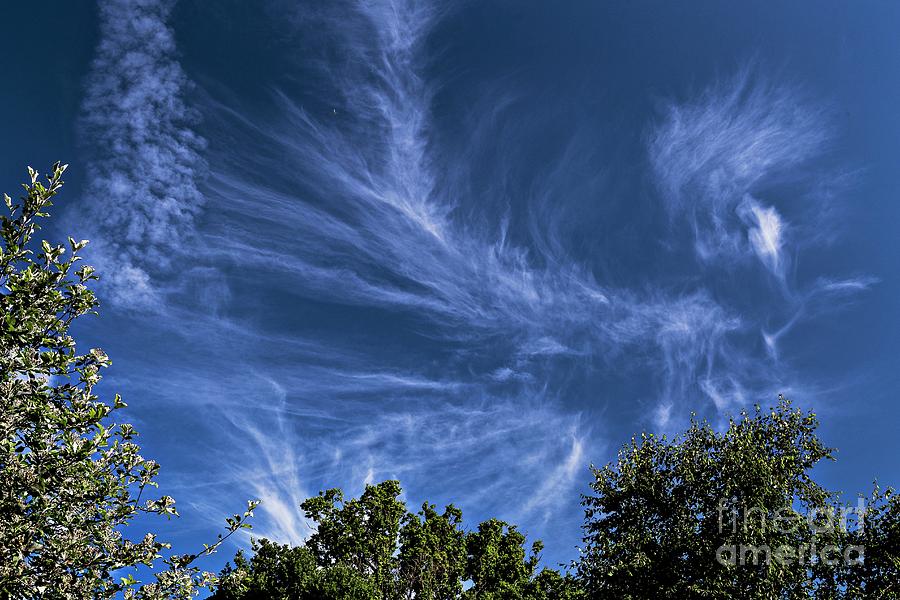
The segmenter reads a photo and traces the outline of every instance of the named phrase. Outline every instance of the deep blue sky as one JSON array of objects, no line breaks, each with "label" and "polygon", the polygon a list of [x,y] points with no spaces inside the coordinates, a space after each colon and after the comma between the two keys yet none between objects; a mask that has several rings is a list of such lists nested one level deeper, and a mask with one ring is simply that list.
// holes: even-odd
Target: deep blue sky
[{"label": "deep blue sky", "polygon": [[401,478],[410,504],[457,502],[472,524],[487,516],[506,517],[547,542],[547,562],[574,559],[589,463],[603,464],[638,430],[672,433],[684,427],[692,410],[716,423],[747,406],[772,404],[780,391],[822,416],[824,441],[839,448],[838,461],[819,470],[823,482],[854,495],[872,482],[900,483],[898,408],[900,158],[900,6],[891,2],[691,3],[324,3],[101,0],[3,9],[0,21],[0,188],[14,192],[27,164],[45,169],[57,158],[73,165],[50,235],[92,238],[94,260],[104,276],[101,316],[80,325],[83,343],[103,346],[115,361],[102,390],[124,394],[146,450],[163,464],[163,489],[178,498],[184,517],[166,530],[179,543],[211,539],[221,515],[238,510],[245,498],[260,497],[256,532],[293,542],[309,534],[296,506],[306,496],[333,485],[357,494],[365,482]]}]

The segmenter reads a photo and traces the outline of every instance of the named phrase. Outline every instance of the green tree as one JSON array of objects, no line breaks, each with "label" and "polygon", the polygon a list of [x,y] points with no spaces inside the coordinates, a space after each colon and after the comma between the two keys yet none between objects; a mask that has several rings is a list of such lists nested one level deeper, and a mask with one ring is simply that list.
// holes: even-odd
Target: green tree
[{"label": "green tree", "polygon": [[842,562],[837,565],[837,571],[829,591],[837,598],[866,598],[877,599],[900,598],[900,497],[890,488],[883,490],[876,484],[872,494],[865,502],[865,511],[859,518],[859,526],[846,533],[841,541],[846,546],[855,546],[864,549],[865,555],[861,564],[846,565]]},{"label": "green tree", "polygon": [[401,524],[407,512],[404,504],[398,500],[401,489],[398,481],[387,481],[377,485],[368,485],[360,498],[344,501],[342,491],[338,489],[330,489],[300,504],[306,516],[317,523],[317,529],[307,542],[307,546],[316,558],[317,564],[324,568],[343,565],[366,577],[376,589],[380,598],[396,598],[398,583],[394,576],[398,566],[397,545]]},{"label": "green tree", "polygon": [[[29,168],[30,180],[19,203],[4,195],[9,215],[0,217],[0,505],[0,598],[108,598],[118,593],[145,598],[188,597],[213,578],[190,565],[198,555],[213,551],[218,543],[197,554],[168,556],[164,561],[169,567],[157,575],[156,582],[141,586],[131,577],[116,579],[112,572],[128,567],[158,564],[167,545],[150,532],[134,542],[122,533],[139,513],[169,516],[177,515],[172,497],[144,498],[159,470],[158,464],[141,456],[134,429],[128,424],[113,425],[111,416],[126,406],[117,395],[110,404],[99,399],[94,390],[110,360],[99,348],[80,354],[69,331],[74,320],[94,310],[98,304],[88,284],[98,278],[91,267],[77,265],[86,242],[69,238],[67,246],[53,245],[45,241],[35,248],[33,238],[60,188],[65,165],[56,164],[44,184],[35,170]],[[229,535],[244,526],[247,512],[228,519]]]},{"label": "green tree", "polygon": [[253,556],[248,560],[240,550],[234,560],[234,566],[228,565],[221,574],[218,587],[211,599],[218,600],[369,600],[378,595],[370,580],[347,565],[336,565],[326,568],[318,567],[315,556],[307,547],[290,547],[263,539],[252,541]]},{"label": "green tree", "polygon": [[576,582],[570,576],[562,576],[556,571],[548,568],[538,571],[543,542],[535,541],[527,555],[525,548],[526,538],[515,526],[496,519],[491,519],[479,524],[478,530],[467,535],[467,568],[466,575],[473,585],[463,594],[463,598],[475,600],[541,600],[574,598],[579,596]]},{"label": "green tree", "polygon": [[518,531],[516,527],[495,519],[491,519],[479,524],[478,530],[467,535],[467,550],[468,558],[467,573],[470,577],[473,585],[466,593],[466,598],[481,598],[488,600],[522,597],[536,570],[542,545],[539,541],[533,543],[531,554],[527,557],[524,546],[526,537]]},{"label": "green tree", "polygon": [[[750,599],[795,598],[850,598],[877,596],[890,580],[897,581],[897,502],[875,502],[876,510],[865,513],[865,528],[851,526],[835,495],[813,481],[809,472],[820,460],[832,458],[832,450],[823,445],[815,433],[818,423],[815,415],[797,410],[784,398],[772,411],[744,412],[721,434],[693,419],[689,430],[672,441],[646,434],[622,448],[615,463],[593,470],[592,495],[585,496],[585,544],[577,573],[591,597],[635,599],[745,598]],[[874,563],[856,564],[853,546],[864,546],[867,554],[875,552]],[[851,554],[835,557],[847,548]]]},{"label": "green tree", "polygon": [[447,506],[443,513],[438,513],[434,505],[424,503],[418,515],[406,514],[400,533],[399,576],[407,595],[417,598],[428,598],[439,600],[457,598],[461,595],[466,569],[466,537],[461,527],[462,512],[454,506]]},{"label": "green tree", "polygon": [[302,547],[293,548],[262,540],[254,543],[254,556],[248,561],[241,552],[222,573],[214,600],[254,600],[263,598],[330,599],[365,598],[369,600],[460,600],[469,598],[491,600],[566,600],[577,597],[577,585],[573,578],[548,569],[537,572],[541,543],[534,543],[530,555],[524,550],[525,538],[515,527],[498,520],[485,521],[475,532],[466,533],[462,528],[462,512],[451,504],[441,512],[426,502],[418,513],[410,513],[400,499],[401,489],[398,481],[386,481],[376,485],[369,485],[358,499],[344,500],[341,490],[331,489],[305,501],[301,506],[307,518],[316,523],[316,531]]}]

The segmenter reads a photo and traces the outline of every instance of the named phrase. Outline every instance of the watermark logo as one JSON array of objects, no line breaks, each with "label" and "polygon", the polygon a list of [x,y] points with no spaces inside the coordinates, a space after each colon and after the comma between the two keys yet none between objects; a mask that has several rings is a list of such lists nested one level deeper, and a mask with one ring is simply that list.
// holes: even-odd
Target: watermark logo
[{"label": "watermark logo", "polygon": [[795,545],[781,544],[774,546],[763,544],[724,544],[716,550],[716,560],[722,565],[786,565],[797,564],[802,565],[820,563],[829,566],[843,565],[848,566],[863,565],[865,557],[865,546],[851,544],[840,546],[833,543],[816,544],[817,537],[832,541],[840,538],[839,534],[864,530],[866,507],[864,498],[859,498],[856,507],[810,509],[805,515],[786,507],[771,512],[760,507],[743,508],[734,500],[720,500],[718,506],[718,530],[720,534],[742,534],[748,537],[759,532],[773,532],[787,536],[797,535],[804,527],[811,535],[806,536],[810,541]]}]

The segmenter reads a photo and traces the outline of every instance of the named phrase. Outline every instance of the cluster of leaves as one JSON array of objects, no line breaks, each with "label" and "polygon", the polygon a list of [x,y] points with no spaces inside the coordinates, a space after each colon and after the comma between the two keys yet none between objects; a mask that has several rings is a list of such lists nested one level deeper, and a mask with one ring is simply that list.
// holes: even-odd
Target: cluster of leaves
[{"label": "cluster of leaves", "polygon": [[240,552],[233,564],[223,571],[217,593],[212,597],[217,600],[297,599],[370,600],[418,599],[551,600],[573,599],[580,596],[574,579],[547,568],[538,570],[541,542],[535,542],[528,553],[525,548],[526,538],[513,526],[495,519],[482,522],[476,531],[463,531],[461,510],[451,505],[440,512],[426,502],[417,514],[411,513],[400,499],[401,489],[398,481],[386,481],[376,485],[369,485],[358,499],[344,500],[341,490],[332,489],[306,501],[301,506],[307,518],[317,523],[316,531],[302,547],[290,547],[263,540],[254,542],[254,556],[249,560]]},{"label": "cluster of leaves", "polygon": [[865,513],[860,520],[860,526],[843,537],[843,543],[865,548],[865,559],[861,564],[850,566],[838,564],[838,570],[829,581],[828,593],[837,598],[900,598],[900,498],[892,488],[882,489],[877,485],[867,500]]},{"label": "cluster of leaves", "polygon": [[[0,507],[0,598],[107,598],[118,594],[141,598],[189,598],[216,578],[190,565],[199,555],[212,552],[227,536],[246,526],[245,520],[254,508],[229,520],[227,534],[197,554],[162,556],[169,546],[150,533],[133,542],[122,533],[139,514],[177,515],[172,497],[144,498],[145,490],[154,487],[160,465],[141,456],[134,429],[129,424],[113,425],[111,417],[126,406],[117,395],[110,404],[100,400],[93,390],[110,361],[99,348],[80,355],[69,330],[75,319],[93,311],[98,304],[87,284],[98,278],[91,267],[77,265],[86,242],[69,238],[67,247],[44,242],[36,249],[32,240],[61,186],[65,165],[56,164],[44,184],[32,168],[19,203],[4,195],[9,215],[0,217]],[[117,577],[117,571],[139,565],[152,566],[162,561],[166,566],[152,583],[142,585],[131,576]]]}]

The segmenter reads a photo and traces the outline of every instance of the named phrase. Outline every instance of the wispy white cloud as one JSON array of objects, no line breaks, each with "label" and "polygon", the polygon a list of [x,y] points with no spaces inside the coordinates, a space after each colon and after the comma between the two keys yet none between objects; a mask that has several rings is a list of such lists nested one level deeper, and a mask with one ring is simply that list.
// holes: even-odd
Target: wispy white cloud
[{"label": "wispy white cloud", "polygon": [[[682,102],[670,102],[664,106],[662,119],[652,130],[648,139],[649,159],[665,205],[674,218],[685,218],[693,230],[695,251],[702,261],[732,260],[746,252],[755,252],[770,270],[781,263],[782,232],[779,227],[781,220],[774,206],[763,209],[756,195],[776,183],[809,177],[810,169],[804,167],[827,152],[832,130],[828,125],[828,111],[807,100],[802,92],[790,87],[769,82],[755,69],[745,68],[733,78],[721,81],[709,87],[697,98]],[[741,214],[745,216],[749,232],[741,227]]]},{"label": "wispy white cloud", "polygon": [[[676,231],[686,222],[692,233],[694,251],[701,264],[716,264],[732,271],[742,268],[745,258],[754,256],[779,284],[781,295],[768,309],[770,314],[754,314],[753,319],[781,319],[784,324],[774,331],[762,326],[761,334],[770,357],[778,359],[777,341],[799,321],[821,314],[821,303],[834,296],[829,285],[818,280],[808,283],[788,280],[791,258],[803,249],[828,238],[826,216],[834,213],[835,193],[845,184],[846,173],[821,164],[831,148],[833,136],[829,109],[794,87],[774,83],[766,79],[758,68],[746,67],[731,79],[723,79],[706,88],[697,98],[664,104],[661,119],[652,129],[647,139],[649,160],[658,190]],[[789,224],[778,205],[789,207],[809,222]],[[845,292],[861,291],[868,284],[837,286]],[[797,211],[797,203],[811,203],[815,206]],[[713,399],[722,397],[708,386]]]},{"label": "wispy white cloud", "polygon": [[199,185],[206,169],[202,154],[206,143],[193,127],[197,115],[185,101],[190,83],[178,62],[174,35],[168,21],[174,0],[103,0],[99,3],[100,39],[87,81],[80,125],[84,145],[90,158],[87,184],[79,218],[79,229],[92,232],[95,260],[101,260],[108,296],[125,305],[147,308],[160,301],[152,273],[166,271],[177,259],[181,245],[194,234],[194,221],[204,202]]},{"label": "wispy white cloud", "polygon": [[[527,514],[540,509],[546,516],[552,515],[560,503],[560,499],[568,497],[578,482],[579,476],[583,476],[586,469],[585,444],[577,432],[573,431],[570,433],[571,447],[565,459],[554,468],[522,507],[522,512]],[[593,447],[594,452],[599,450]]]},{"label": "wispy white cloud", "polygon": [[311,528],[305,521],[299,510],[299,504],[311,494],[302,485],[303,468],[302,457],[298,456],[298,447],[284,442],[293,438],[293,431],[289,426],[290,413],[287,409],[287,390],[271,378],[260,376],[253,379],[262,379],[272,392],[266,394],[264,386],[262,395],[266,402],[274,404],[274,408],[265,420],[246,418],[249,413],[238,410],[223,410],[220,415],[244,436],[244,447],[254,448],[258,461],[242,459],[230,474],[248,483],[256,498],[261,501],[262,511],[269,517],[254,534],[284,543],[299,544],[310,534]]},{"label": "wispy white cloud", "polygon": [[[352,69],[333,68],[337,110],[316,116],[282,92],[277,93],[278,121],[254,120],[237,107],[216,104],[229,140],[240,134],[245,153],[235,152],[233,142],[215,160],[209,196],[214,198],[207,245],[225,259],[287,278],[298,292],[315,299],[408,312],[428,321],[429,335],[468,345],[465,352],[511,353],[507,368],[527,373],[527,362],[574,356],[586,361],[619,355],[628,344],[656,347],[660,360],[674,356],[684,344],[711,350],[732,327],[731,319],[703,292],[678,293],[662,290],[640,294],[600,284],[588,268],[564,253],[555,241],[565,234],[542,228],[539,242],[527,247],[512,242],[503,220],[490,227],[473,228],[453,217],[458,204],[449,191],[436,187],[433,160],[429,154],[431,89],[418,75],[416,48],[433,15],[430,11],[401,3],[386,10],[364,6],[364,25],[375,33],[340,40]],[[670,327],[670,305],[707,316],[683,325],[690,333],[678,339],[660,332]],[[314,18],[340,35],[359,32],[358,15],[348,20],[315,13]],[[393,36],[397,31],[412,32],[409,43],[398,43]],[[687,350],[681,365],[699,358],[697,351]],[[508,379],[512,373],[494,369],[494,379]],[[258,247],[259,231],[266,231],[266,248]],[[370,69],[360,75],[355,70],[362,63]]]},{"label": "wispy white cloud", "polygon": [[738,213],[742,215],[748,223],[748,235],[751,246],[759,259],[768,270],[778,277],[783,277],[783,263],[782,248],[784,244],[783,238],[786,227],[777,211],[772,207],[763,207],[751,197],[748,196],[738,207]]},{"label": "wispy white cloud", "polygon": [[[283,446],[302,447],[304,435],[314,438],[317,450],[303,453],[300,468],[310,482],[326,471],[337,480],[358,482],[375,477],[397,476],[414,486],[427,487],[426,465],[442,470],[444,488],[466,490],[469,498],[522,497],[518,512],[547,516],[547,497],[573,483],[579,463],[590,450],[580,420],[559,402],[534,403],[546,393],[544,368],[555,361],[576,361],[587,369],[627,360],[653,372],[660,399],[679,410],[697,389],[699,379],[724,378],[739,364],[738,378],[748,375],[743,352],[728,340],[746,325],[701,288],[628,290],[599,283],[589,268],[565,253],[564,232],[535,227],[533,245],[514,242],[506,221],[474,228],[457,216],[458,200],[437,184],[430,116],[432,89],[420,76],[419,47],[435,14],[413,3],[372,3],[336,16],[326,9],[303,16],[337,36],[346,65],[330,64],[327,93],[335,109],[314,111],[282,90],[273,95],[278,118],[255,118],[238,105],[210,99],[211,176],[205,187],[211,208],[202,237],[210,262],[225,262],[316,301],[371,308],[414,317],[429,337],[458,350],[448,376],[439,380],[416,373],[385,373],[363,362],[337,357],[342,369],[306,367],[281,380],[284,389],[308,391],[278,412],[305,418],[304,434],[251,436],[255,444],[272,446],[264,456]],[[252,431],[271,418],[267,411],[257,411],[241,426]],[[526,473],[513,465],[520,455],[531,456]],[[289,537],[294,525],[284,521],[273,529]],[[322,402],[308,401],[313,392],[322,395]]]},{"label": "wispy white cloud", "polygon": [[813,282],[790,304],[794,312],[775,330],[762,330],[762,336],[769,354],[774,358],[778,359],[778,343],[781,338],[789,333],[798,323],[815,318],[834,314],[843,309],[849,304],[858,299],[860,294],[878,283],[878,278],[864,276],[842,280],[836,280],[828,278],[818,278]]},{"label": "wispy white cloud", "polygon": [[[264,373],[239,370],[233,376],[219,381],[197,381],[197,367],[170,372],[169,384],[157,385],[156,409],[182,411],[183,426],[191,430],[212,429],[205,451],[191,458],[191,471],[214,471],[220,480],[203,490],[227,489],[220,511],[235,491],[262,499],[252,533],[295,544],[311,532],[298,507],[301,501],[321,488],[343,485],[350,494],[358,493],[364,484],[391,478],[400,478],[412,499],[462,503],[467,510],[487,511],[514,520],[537,513],[543,520],[554,515],[551,496],[559,497],[578,484],[587,451],[600,450],[578,413],[562,410],[559,402],[533,387],[514,397],[489,395],[472,386],[454,392],[411,393],[403,384],[353,398],[337,391],[308,393],[303,387],[309,376],[287,367]],[[184,385],[190,385],[191,397],[183,395]],[[136,386],[149,384],[137,379]],[[330,389],[341,389],[336,381]]]}]

